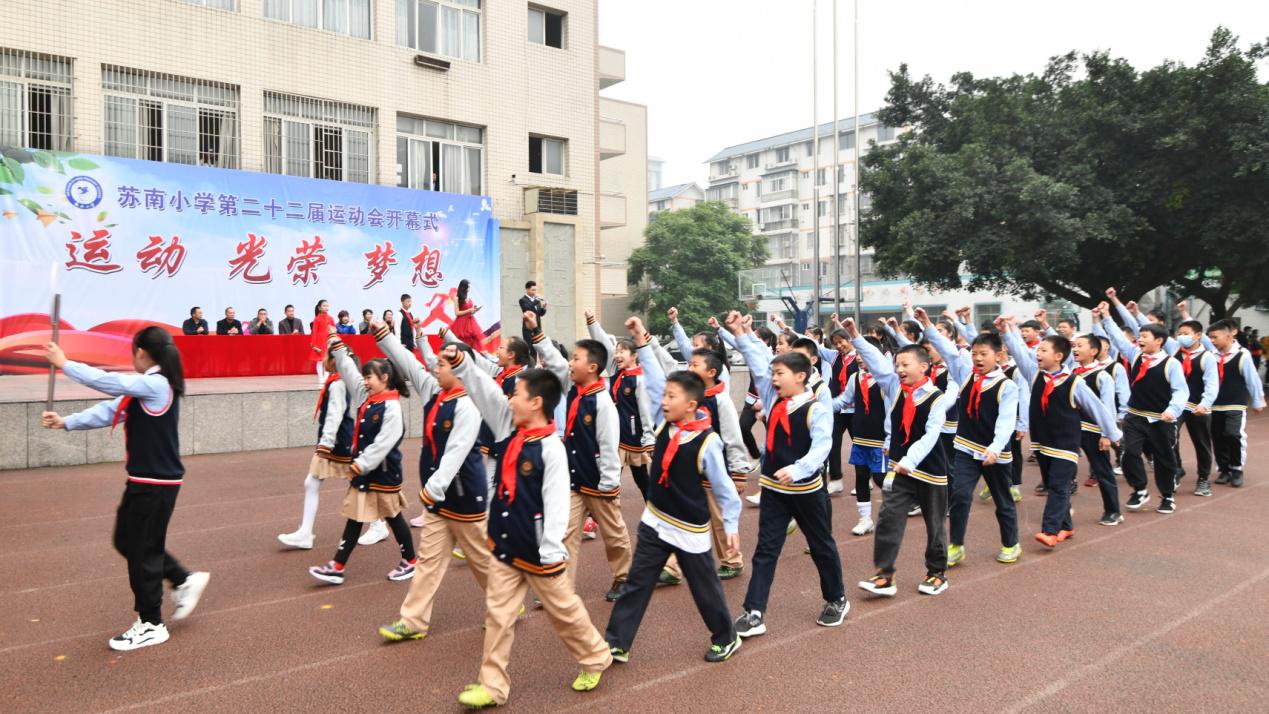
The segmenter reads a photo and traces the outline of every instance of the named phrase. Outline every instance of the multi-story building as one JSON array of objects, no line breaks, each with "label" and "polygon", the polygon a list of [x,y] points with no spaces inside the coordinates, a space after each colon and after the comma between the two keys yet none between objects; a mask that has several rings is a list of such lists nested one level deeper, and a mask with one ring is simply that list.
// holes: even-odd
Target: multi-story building
[{"label": "multi-story building", "polygon": [[652,156],[647,157],[648,169],[648,175],[647,188],[649,192],[662,188],[664,160],[658,157]]},{"label": "multi-story building", "polygon": [[704,191],[695,182],[691,182],[662,188],[649,192],[647,208],[650,220],[656,214],[661,212],[678,210],[693,207],[704,200]]},{"label": "multi-story building", "polygon": [[625,334],[624,321],[628,315],[627,261],[631,253],[644,242],[647,215],[643,210],[647,200],[647,111],[645,106],[608,98],[600,97],[600,145],[601,227],[599,253],[595,259],[599,277],[600,302],[594,305],[601,318],[601,323],[610,334]]},{"label": "multi-story building", "polygon": [[[811,127],[728,147],[708,159],[709,182],[704,194],[707,201],[721,201],[737,213],[750,219],[755,231],[768,238],[769,258],[765,266],[744,272],[738,280],[741,299],[752,302],[759,313],[784,312],[787,297],[804,309],[814,290],[815,270],[819,272],[821,297],[832,300],[840,289],[844,311],[853,308],[856,252],[854,205],[857,175],[854,159],[855,142],[860,140],[860,151],[866,153],[873,145],[891,143],[903,129],[882,125],[873,114],[864,114],[856,133],[853,117],[839,121],[836,138],[832,122],[819,126],[818,169],[814,149],[816,131]],[[1006,313],[1029,314],[1037,305],[1008,296],[967,291],[929,292],[903,280],[880,280],[875,275],[872,252],[866,248],[859,257],[862,270],[862,310],[868,318],[899,315],[903,301],[940,310],[952,306],[973,305],[976,323]],[[834,223],[840,224],[841,284],[834,283]],[[826,301],[820,306],[821,322],[836,308],[834,302]],[[860,196],[860,206],[866,211],[870,203],[867,193]],[[834,181],[837,187],[837,204],[834,208]]]},{"label": "multi-story building", "polygon": [[[545,326],[562,340],[580,333],[582,308],[601,304],[602,231],[624,224],[627,216],[644,217],[646,167],[637,162],[629,169],[638,172],[632,212],[613,187],[601,186],[601,156],[617,156],[597,91],[624,79],[624,53],[597,45],[597,7],[594,1],[356,0],[96,0],[89,3],[6,0],[0,25],[0,144],[16,145],[490,196],[501,227],[502,323],[518,324],[516,300],[527,278],[539,279],[552,304]],[[643,136],[646,130],[626,124],[622,134]]]}]

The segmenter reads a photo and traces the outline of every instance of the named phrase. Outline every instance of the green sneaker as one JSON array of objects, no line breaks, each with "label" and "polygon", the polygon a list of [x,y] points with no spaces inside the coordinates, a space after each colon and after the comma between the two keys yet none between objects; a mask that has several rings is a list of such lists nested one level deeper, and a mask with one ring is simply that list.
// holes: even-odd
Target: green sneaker
[{"label": "green sneaker", "polygon": [[786,535],[791,535],[797,531],[798,526],[795,520],[791,519],[788,524],[786,531]]},{"label": "green sneaker", "polygon": [[952,544],[948,546],[947,555],[947,566],[951,567],[963,561],[965,557],[965,553],[964,546]]},{"label": "green sneaker", "polygon": [[584,692],[593,690],[598,686],[603,672],[588,672],[582,671],[577,677],[572,684],[572,690],[579,692]]},{"label": "green sneaker", "polygon": [[482,685],[476,684],[474,685],[468,685],[458,697],[459,703],[469,709],[479,709],[498,706],[498,704]]},{"label": "green sneaker", "polygon": [[1020,488],[1017,486],[1010,486],[1010,492],[1012,499],[1015,503],[1020,502],[1022,499]]},{"label": "green sneaker", "polygon": [[419,640],[425,637],[426,633],[413,630],[403,620],[399,619],[391,624],[379,627],[378,632],[383,639],[390,642],[398,642],[408,640]]},{"label": "green sneaker", "polygon": [[978,495],[981,500],[986,501],[991,500],[991,492],[989,486],[984,486],[984,488],[980,491]]},{"label": "green sneaker", "polygon": [[629,663],[630,654],[629,650],[622,649],[614,646],[610,646],[609,651],[615,662],[624,663]]},{"label": "green sneaker", "polygon": [[1020,557],[1021,552],[1020,544],[1016,544],[1008,547],[1002,547],[996,558],[998,562],[1006,564],[1016,563]]},{"label": "green sneaker", "polygon": [[663,569],[658,577],[658,584],[672,586],[681,584],[682,580],[671,573],[669,570]]},{"label": "green sneaker", "polygon": [[734,567],[727,565],[721,565],[717,570],[717,574],[720,580],[726,580],[733,579],[741,575],[743,571],[743,567]]}]

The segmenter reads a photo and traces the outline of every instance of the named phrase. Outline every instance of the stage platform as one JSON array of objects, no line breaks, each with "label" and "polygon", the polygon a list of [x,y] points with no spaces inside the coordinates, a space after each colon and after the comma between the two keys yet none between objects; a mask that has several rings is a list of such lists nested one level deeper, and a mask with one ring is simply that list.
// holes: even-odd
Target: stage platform
[{"label": "stage platform", "polygon": [[[319,384],[315,375],[304,375],[190,379],[180,407],[180,438],[182,455],[222,453],[296,447],[315,446],[317,434],[313,418]],[[45,407],[47,375],[0,375],[0,432],[12,437],[11,447],[0,451],[0,470],[88,464],[124,460],[123,430],[100,429],[74,432],[47,430],[40,426],[40,416]],[[84,409],[106,396],[75,383],[59,374],[56,384],[55,411],[64,415]],[[401,400],[407,419],[406,438],[422,435],[423,407],[415,397]],[[730,393],[739,408],[749,381],[747,370],[733,367]]]}]

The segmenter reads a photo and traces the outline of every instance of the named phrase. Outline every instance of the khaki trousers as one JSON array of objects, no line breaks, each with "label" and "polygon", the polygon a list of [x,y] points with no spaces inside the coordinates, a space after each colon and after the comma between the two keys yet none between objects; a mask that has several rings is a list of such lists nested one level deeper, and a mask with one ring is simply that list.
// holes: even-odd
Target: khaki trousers
[{"label": "khaki trousers", "polygon": [[457,542],[467,556],[468,566],[483,591],[487,588],[486,578],[492,556],[487,545],[486,521],[464,522],[450,519],[425,511],[424,524],[419,537],[418,558],[408,593],[400,608],[401,619],[414,631],[428,633],[435,596],[452,559],[451,550]]},{"label": "khaki trousers", "polygon": [[532,591],[541,603],[559,638],[584,671],[597,672],[606,670],[613,662],[608,646],[592,623],[584,605],[563,573],[554,577],[534,576],[493,559],[487,574],[485,637],[479,682],[499,705],[505,704],[509,696],[511,682],[507,671],[517,618],[527,592]]},{"label": "khaki trousers", "polygon": [[628,532],[622,515],[619,497],[610,499],[585,495],[572,491],[569,525],[564,538],[564,544],[568,553],[568,566],[564,575],[568,580],[570,590],[575,590],[575,577],[582,534],[582,529],[587,511],[594,518],[605,546],[607,560],[615,582],[625,582],[631,565],[632,553]]}]

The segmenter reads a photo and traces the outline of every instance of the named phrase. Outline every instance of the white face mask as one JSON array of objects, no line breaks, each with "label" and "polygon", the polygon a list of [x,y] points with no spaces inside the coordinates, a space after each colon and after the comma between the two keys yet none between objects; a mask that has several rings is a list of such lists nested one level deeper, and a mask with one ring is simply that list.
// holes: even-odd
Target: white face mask
[{"label": "white face mask", "polygon": [[1191,348],[1195,343],[1194,335],[1184,334],[1178,336],[1177,339],[1178,343],[1184,348]]}]

